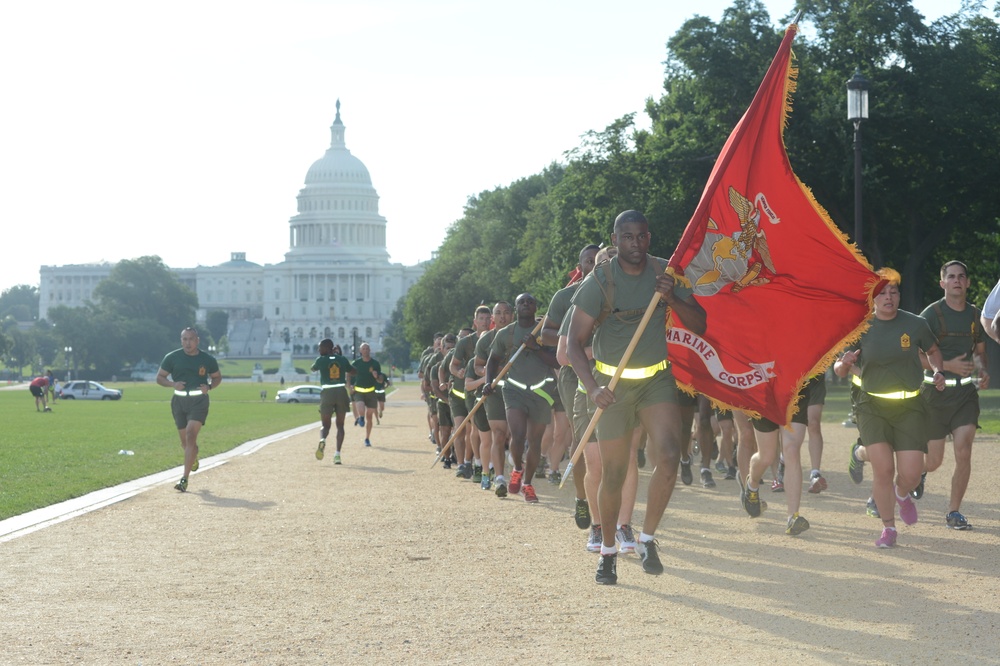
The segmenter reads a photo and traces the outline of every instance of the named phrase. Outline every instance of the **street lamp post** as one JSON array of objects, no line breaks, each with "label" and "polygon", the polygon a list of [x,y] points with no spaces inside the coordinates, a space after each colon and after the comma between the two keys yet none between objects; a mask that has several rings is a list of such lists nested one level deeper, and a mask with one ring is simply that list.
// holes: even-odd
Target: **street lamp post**
[{"label": "street lamp post", "polygon": [[70,359],[73,349],[71,346],[65,346],[64,349],[67,373],[67,381],[71,381],[72,377],[70,371]]},{"label": "street lamp post", "polygon": [[848,119],[854,123],[854,205],[855,243],[859,251],[863,251],[862,208],[862,195],[861,191],[862,175],[861,128],[861,121],[868,119],[868,95],[869,81],[863,77],[858,69],[847,83],[847,101]]}]

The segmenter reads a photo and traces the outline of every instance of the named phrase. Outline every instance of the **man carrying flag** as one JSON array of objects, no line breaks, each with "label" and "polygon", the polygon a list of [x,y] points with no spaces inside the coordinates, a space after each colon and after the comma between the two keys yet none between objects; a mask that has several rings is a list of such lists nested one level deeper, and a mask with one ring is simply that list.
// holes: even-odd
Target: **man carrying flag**
[{"label": "man carrying flag", "polygon": [[[681,424],[676,385],[667,358],[667,345],[663,333],[669,308],[694,333],[705,334],[706,314],[688,288],[676,282],[672,276],[664,273],[666,261],[649,255],[650,235],[647,220],[638,211],[628,210],[617,216],[610,242],[619,250],[616,258],[597,267],[583,282],[573,298],[574,309],[567,338],[567,354],[591,400],[604,412],[596,428],[603,466],[598,502],[601,516],[618,516],[629,459],[632,432],[639,424],[648,432],[647,455],[654,465],[648,488],[647,508],[637,548],[645,572],[656,575],[663,572],[654,535],[674,488],[680,456]],[[599,584],[617,583],[615,532],[605,529],[596,579]],[[614,391],[607,387],[637,333],[638,340]],[[661,295],[647,327],[638,331],[647,308],[653,301],[654,291]],[[592,333],[596,376],[588,371],[589,361],[584,350]]]}]

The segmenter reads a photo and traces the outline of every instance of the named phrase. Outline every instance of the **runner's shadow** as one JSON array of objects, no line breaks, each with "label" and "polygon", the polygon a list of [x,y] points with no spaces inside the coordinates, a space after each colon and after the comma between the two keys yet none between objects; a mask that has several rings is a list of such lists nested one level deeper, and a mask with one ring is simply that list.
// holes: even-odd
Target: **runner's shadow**
[{"label": "runner's shadow", "polygon": [[238,498],[227,498],[215,496],[210,490],[203,490],[195,492],[205,502],[223,508],[238,508],[259,511],[273,508],[277,503],[273,501],[259,502]]}]

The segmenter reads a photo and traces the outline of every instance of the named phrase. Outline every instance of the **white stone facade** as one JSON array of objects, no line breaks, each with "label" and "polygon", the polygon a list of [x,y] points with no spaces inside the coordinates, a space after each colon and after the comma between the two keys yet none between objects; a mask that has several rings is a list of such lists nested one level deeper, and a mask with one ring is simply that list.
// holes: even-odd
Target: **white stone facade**
[{"label": "white stone facade", "polygon": [[[424,267],[390,263],[386,247],[387,221],[378,213],[378,196],[365,165],[346,148],[338,100],[336,117],[331,127],[331,143],[324,156],[312,164],[297,197],[297,214],[289,220],[289,249],[283,262],[262,266],[247,260],[244,252],[233,252],[230,261],[214,266],[172,270],[199,298],[198,321],[203,321],[210,310],[224,310],[229,313],[231,338],[239,326],[266,330],[266,340],[255,341],[257,334],[249,334],[246,343],[230,340],[232,355],[279,354],[287,346],[309,355],[321,338],[330,337],[347,351],[354,338],[371,343],[374,352],[380,350],[382,332],[397,303],[424,272]],[[113,265],[42,266],[40,285],[40,317],[46,317],[49,307],[85,305],[97,283],[109,275]]]}]

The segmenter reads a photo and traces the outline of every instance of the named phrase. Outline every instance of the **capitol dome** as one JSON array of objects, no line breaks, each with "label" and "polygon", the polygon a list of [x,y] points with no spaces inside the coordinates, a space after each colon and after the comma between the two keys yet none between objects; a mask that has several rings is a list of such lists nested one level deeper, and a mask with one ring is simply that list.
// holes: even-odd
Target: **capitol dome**
[{"label": "capitol dome", "polygon": [[324,155],[310,166],[305,178],[305,182],[297,197],[298,214],[290,219],[290,248],[285,260],[338,261],[364,262],[369,261],[385,262],[389,259],[386,244],[386,220],[378,212],[379,198],[365,164],[347,149],[345,141],[345,128],[340,115],[340,100],[336,101],[336,118],[330,128],[331,138],[330,144]]}]

